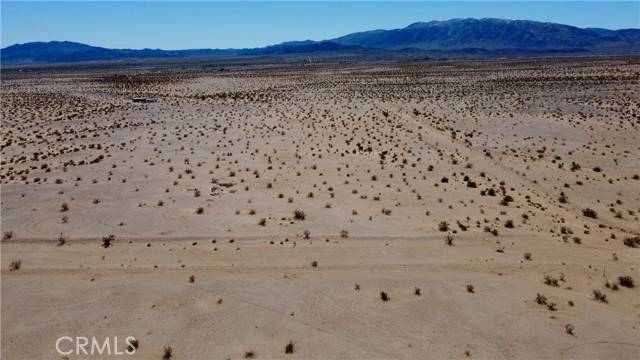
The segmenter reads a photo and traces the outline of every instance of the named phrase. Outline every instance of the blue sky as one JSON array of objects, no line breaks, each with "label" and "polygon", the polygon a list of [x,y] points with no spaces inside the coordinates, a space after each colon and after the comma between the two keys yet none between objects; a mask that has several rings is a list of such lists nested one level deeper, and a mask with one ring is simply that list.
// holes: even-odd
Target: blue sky
[{"label": "blue sky", "polygon": [[166,1],[126,2],[59,2],[1,1],[1,46],[34,41],[68,40],[112,48],[161,48],[165,49],[251,47],[257,47],[292,40],[322,40],[358,31],[404,27],[412,22],[468,17],[490,17],[558,22],[581,27],[602,27],[611,29],[640,28],[640,1],[480,1],[408,2],[400,1],[384,2],[372,1],[350,2],[172,2]]}]

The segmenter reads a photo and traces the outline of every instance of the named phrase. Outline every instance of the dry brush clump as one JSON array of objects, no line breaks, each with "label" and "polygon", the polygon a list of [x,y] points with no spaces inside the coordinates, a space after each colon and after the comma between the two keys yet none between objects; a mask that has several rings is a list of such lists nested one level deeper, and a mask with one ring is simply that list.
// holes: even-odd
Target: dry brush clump
[{"label": "dry brush clump", "polygon": [[101,239],[101,244],[103,248],[109,248],[111,245],[112,247],[112,243],[115,239],[115,236],[112,234],[105,236]]},{"label": "dry brush clump", "polygon": [[633,288],[635,287],[634,280],[631,276],[626,275],[624,276],[619,276],[618,281],[621,286],[629,288]]},{"label": "dry brush clump", "polygon": [[295,210],[294,211],[294,219],[300,221],[302,221],[306,219],[306,215],[304,211],[297,209]]},{"label": "dry brush clump", "polygon": [[597,289],[595,289],[593,290],[593,294],[594,300],[596,300],[604,303],[608,303],[607,295],[601,291]]},{"label": "dry brush clump", "polygon": [[293,341],[289,341],[285,346],[285,354],[290,354],[294,353],[294,345]]},{"label": "dry brush clump", "polygon": [[633,248],[640,247],[640,236],[635,236],[637,237],[628,237],[624,239],[623,240],[623,244],[629,247]]},{"label": "dry brush clump", "polygon": [[598,216],[596,211],[590,208],[584,208],[582,212],[585,217],[596,219],[597,217]]},{"label": "dry brush clump", "polygon": [[163,353],[162,360],[171,360],[173,355],[173,350],[171,346],[165,346],[163,350]]},{"label": "dry brush clump", "polygon": [[20,269],[22,264],[22,261],[19,259],[12,261],[9,266],[9,271],[16,271]]}]

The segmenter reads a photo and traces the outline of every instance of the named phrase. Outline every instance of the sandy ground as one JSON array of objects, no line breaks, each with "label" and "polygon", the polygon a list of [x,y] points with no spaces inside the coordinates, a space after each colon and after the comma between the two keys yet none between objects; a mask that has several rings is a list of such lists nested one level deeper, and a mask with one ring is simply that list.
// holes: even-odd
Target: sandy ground
[{"label": "sandy ground", "polygon": [[[640,209],[640,58],[632,57],[522,61],[260,66],[96,69],[38,69],[29,72],[3,71],[2,94],[2,359],[62,359],[54,344],[60,336],[118,337],[123,351],[125,336],[135,336],[140,347],[130,358],[161,359],[170,346],[172,359],[308,358],[325,359],[449,358],[598,359],[635,359],[640,357],[640,227],[637,216]],[[131,96],[155,97],[159,102],[148,104],[131,103]],[[111,355],[71,355],[67,358],[115,358]]]}]

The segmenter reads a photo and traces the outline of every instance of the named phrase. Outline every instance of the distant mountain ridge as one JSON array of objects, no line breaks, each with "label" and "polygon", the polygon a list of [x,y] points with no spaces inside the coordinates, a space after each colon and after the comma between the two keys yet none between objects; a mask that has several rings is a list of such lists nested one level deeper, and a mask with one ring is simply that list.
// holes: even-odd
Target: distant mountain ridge
[{"label": "distant mountain ridge", "polygon": [[330,40],[345,45],[355,45],[372,48],[389,49],[414,48],[428,50],[455,50],[467,48],[477,48],[489,50],[506,49],[537,50],[570,50],[583,49],[589,51],[613,49],[638,49],[640,45],[640,29],[611,30],[592,28],[581,28],[560,24],[522,20],[486,19],[455,19],[444,21],[418,22],[401,29],[387,30],[375,30],[350,34]]},{"label": "distant mountain ridge", "polygon": [[247,49],[197,49],[175,50],[147,49],[111,49],[67,41],[34,42],[9,46],[0,50],[1,64],[32,64],[131,59],[162,58],[219,57],[266,56],[285,56],[293,54],[316,54],[323,53],[346,54],[382,54],[393,57],[407,54],[422,55],[435,52],[455,56],[460,54],[511,55],[525,54],[598,53],[640,53],[640,29],[611,30],[592,28],[581,28],[560,24],[522,20],[486,19],[455,19],[443,21],[418,22],[401,29],[367,31],[354,33],[324,41],[291,41],[259,48]]},{"label": "distant mountain ridge", "polygon": [[328,41],[316,42],[312,41],[296,42],[291,42],[250,49],[197,49],[175,50],[147,49],[112,49],[97,47],[75,42],[65,41],[52,41],[50,42],[35,42],[13,45],[0,50],[1,63],[6,64],[31,64],[77,62],[87,61],[162,58],[219,57],[266,56],[327,52],[357,52],[366,50],[359,46],[351,45],[344,45]]}]

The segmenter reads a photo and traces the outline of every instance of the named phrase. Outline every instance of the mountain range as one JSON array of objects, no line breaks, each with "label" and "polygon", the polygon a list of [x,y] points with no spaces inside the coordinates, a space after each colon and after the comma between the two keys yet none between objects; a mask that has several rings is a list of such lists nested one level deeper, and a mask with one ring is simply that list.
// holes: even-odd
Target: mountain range
[{"label": "mountain range", "polygon": [[419,22],[400,29],[358,32],[332,39],[320,41],[292,41],[260,48],[244,49],[197,49],[175,50],[147,49],[111,49],[67,41],[34,42],[9,46],[0,50],[1,64],[24,64],[57,63],[108,60],[164,58],[223,57],[239,57],[337,54],[392,57],[399,56],[424,56],[436,54],[442,56],[488,56],[558,54],[568,53],[609,54],[640,53],[640,29],[611,30],[596,28],[582,28],[561,24],[523,20],[486,19],[455,19],[444,21]]}]

